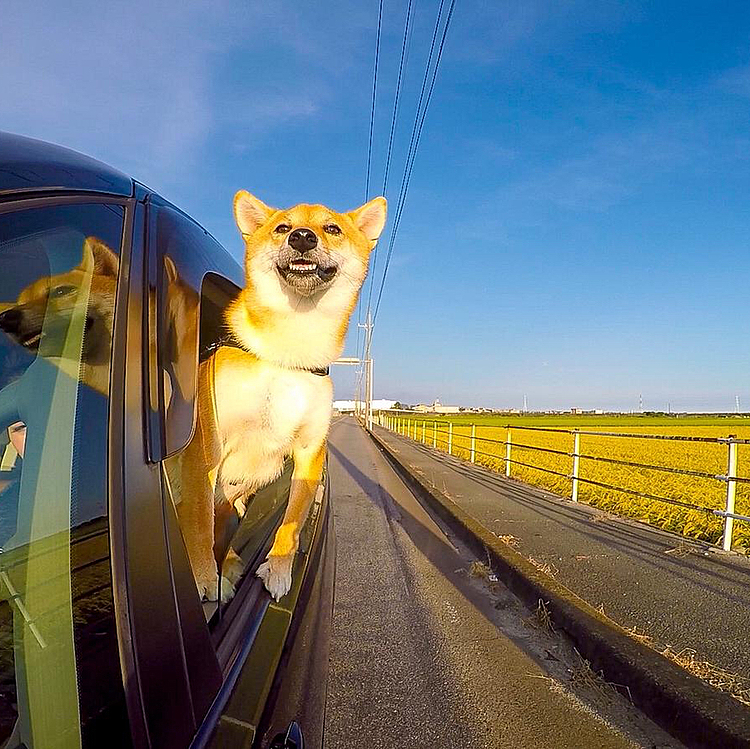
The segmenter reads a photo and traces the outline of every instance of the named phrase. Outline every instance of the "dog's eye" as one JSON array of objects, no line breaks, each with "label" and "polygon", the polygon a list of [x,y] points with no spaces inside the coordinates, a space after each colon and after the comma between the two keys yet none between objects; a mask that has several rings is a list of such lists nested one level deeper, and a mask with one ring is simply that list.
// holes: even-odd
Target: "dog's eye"
[{"label": "dog's eye", "polygon": [[59,297],[67,295],[76,291],[76,287],[71,285],[60,285],[51,290],[50,295],[52,297]]},{"label": "dog's eye", "polygon": [[341,229],[338,225],[334,224],[326,224],[323,228],[326,233],[333,235],[337,235],[341,234]]},{"label": "dog's eye", "polygon": [[287,224],[280,224],[275,228],[274,232],[279,234],[284,233],[291,231],[291,226]]}]

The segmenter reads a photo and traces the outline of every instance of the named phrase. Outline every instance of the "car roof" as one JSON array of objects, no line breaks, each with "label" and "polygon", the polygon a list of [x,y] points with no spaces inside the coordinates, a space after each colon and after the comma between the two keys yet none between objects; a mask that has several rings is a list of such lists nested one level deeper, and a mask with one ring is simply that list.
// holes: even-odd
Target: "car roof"
[{"label": "car roof", "polygon": [[89,191],[121,196],[133,195],[133,180],[110,166],[70,149],[35,139],[0,131],[0,196],[11,192],[42,191]]}]

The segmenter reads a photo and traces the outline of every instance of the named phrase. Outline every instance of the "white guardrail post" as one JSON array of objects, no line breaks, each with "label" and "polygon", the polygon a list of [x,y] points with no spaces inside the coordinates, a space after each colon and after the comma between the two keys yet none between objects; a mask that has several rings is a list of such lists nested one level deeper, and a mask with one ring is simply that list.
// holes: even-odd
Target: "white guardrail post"
[{"label": "white guardrail post", "polygon": [[[728,513],[735,513],[736,482],[734,479],[737,475],[737,450],[738,446],[732,434],[728,441],[728,457],[727,480],[726,505],[725,510]],[[727,551],[731,550],[734,518],[730,517],[725,517],[722,545],[723,549]]]},{"label": "white guardrail post", "polygon": [[578,430],[574,430],[573,468],[572,473],[572,502],[578,502],[578,495],[579,483],[578,479],[579,473],[580,445],[580,434]]},{"label": "white guardrail post", "polygon": [[511,430],[509,427],[507,430],[506,450],[505,471],[506,477],[511,477]]},{"label": "white guardrail post", "polygon": [[449,426],[448,447],[448,454],[452,456],[453,427],[453,426],[452,422],[449,422]]},{"label": "white guardrail post", "polygon": [[424,445],[425,441],[425,436],[426,422],[424,419],[422,422],[422,437],[421,441]]},{"label": "white guardrail post", "polygon": [[475,453],[476,431],[476,425],[472,423],[471,440],[470,460],[473,464],[475,461]]}]

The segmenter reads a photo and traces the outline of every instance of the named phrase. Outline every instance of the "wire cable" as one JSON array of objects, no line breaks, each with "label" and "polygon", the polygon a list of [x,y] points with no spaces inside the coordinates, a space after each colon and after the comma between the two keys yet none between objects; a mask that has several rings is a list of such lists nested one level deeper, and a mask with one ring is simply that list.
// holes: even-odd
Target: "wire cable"
[{"label": "wire cable", "polygon": [[[433,93],[448,31],[450,26],[455,6],[455,0],[451,1],[444,27],[427,97],[421,115],[417,112],[419,122],[411,151],[411,159],[407,161],[402,182],[402,189],[397,206],[395,220],[390,234],[387,254],[383,273],[373,316],[373,327],[377,319],[385,283],[394,245],[407,195],[413,168],[426,116]],[[438,14],[437,25],[440,21],[440,14]],[[441,1],[441,11],[443,5]]]},{"label": "wire cable", "polygon": [[[383,194],[386,195],[391,162],[396,125],[400,102],[407,49],[412,27],[413,8],[414,0],[409,0],[407,8],[399,65],[391,122],[388,147],[386,155],[383,184]],[[377,244],[372,254],[372,262],[371,277],[368,294],[367,311],[371,309],[373,287],[375,283],[378,249]]]},{"label": "wire cable", "polygon": [[[370,123],[369,132],[368,151],[366,172],[365,201],[366,203],[369,197],[371,168],[374,126],[376,107],[377,81],[378,77],[380,51],[383,7],[383,0],[379,0],[378,19],[376,37],[374,65],[373,68],[373,80]],[[357,306],[357,317],[358,321],[356,346],[355,351],[359,357],[359,347],[361,334],[359,325],[362,319],[362,295],[360,294]]]}]

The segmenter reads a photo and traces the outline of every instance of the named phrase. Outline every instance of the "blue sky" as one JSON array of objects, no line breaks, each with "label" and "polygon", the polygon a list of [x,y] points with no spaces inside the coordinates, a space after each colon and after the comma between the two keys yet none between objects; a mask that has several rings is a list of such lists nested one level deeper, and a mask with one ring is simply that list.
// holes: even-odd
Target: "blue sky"
[{"label": "blue sky", "polygon": [[[458,0],[389,273],[374,339],[376,397],[519,408],[526,393],[530,408],[636,409],[641,392],[645,409],[733,410],[735,394],[750,411],[750,303],[747,289],[750,276],[750,10],[745,3],[667,2],[482,2]],[[363,203],[377,0],[358,2],[130,2],[49,4],[8,1],[3,5],[0,127],[74,147],[135,175],[193,215],[237,256],[242,247],[231,216],[232,195],[244,187],[274,206],[319,201],[343,211]],[[395,201],[437,0],[417,0],[388,197]],[[386,0],[372,192],[380,192],[406,1]],[[351,396],[354,372],[343,368],[334,375],[339,398]],[[346,354],[356,353],[351,334]]]}]

